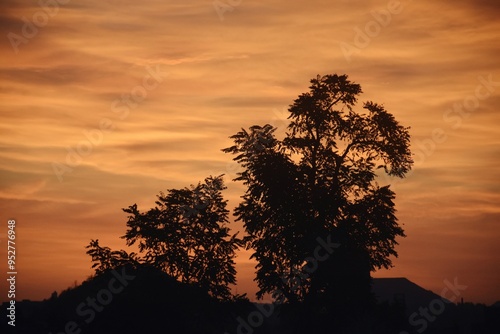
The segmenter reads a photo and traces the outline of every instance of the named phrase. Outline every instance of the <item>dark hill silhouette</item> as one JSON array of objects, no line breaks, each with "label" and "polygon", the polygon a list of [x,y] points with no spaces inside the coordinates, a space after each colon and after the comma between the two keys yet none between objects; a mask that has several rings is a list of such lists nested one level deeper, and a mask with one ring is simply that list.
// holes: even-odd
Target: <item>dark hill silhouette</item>
[{"label": "dark hill silhouette", "polygon": [[[45,334],[65,332],[66,325],[76,332],[81,328],[81,333],[103,334],[116,333],[223,333],[225,328],[231,328],[237,313],[245,313],[251,306],[250,302],[243,300],[229,304],[216,300],[198,287],[180,283],[160,270],[150,267],[140,267],[139,269],[127,268],[119,268],[114,272],[110,271],[84,282],[80,286],[63,291],[58,297],[40,302],[26,302],[18,303],[18,309],[15,333]],[[106,293],[112,280],[112,290],[119,291],[120,283],[117,278],[123,272],[131,278],[119,293]],[[97,312],[92,306],[92,299],[97,307]],[[99,300],[103,301],[106,305],[101,304]],[[111,295],[112,299],[105,299]]]}]

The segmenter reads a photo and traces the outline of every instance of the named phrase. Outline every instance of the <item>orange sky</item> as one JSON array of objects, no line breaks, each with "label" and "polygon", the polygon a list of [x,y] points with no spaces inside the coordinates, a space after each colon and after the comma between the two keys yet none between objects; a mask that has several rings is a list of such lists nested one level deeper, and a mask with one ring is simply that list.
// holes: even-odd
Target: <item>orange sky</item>
[{"label": "orange sky", "polygon": [[[288,105],[301,93],[307,91],[310,79],[319,74],[347,74],[365,90],[360,101],[372,100],[383,104],[404,126],[411,126],[412,143],[416,164],[413,173],[400,182],[381,177],[380,183],[392,183],[396,191],[398,216],[409,237],[401,240],[394,269],[375,273],[375,277],[402,276],[438,293],[445,287],[444,279],[468,286],[461,296],[467,301],[490,303],[500,299],[500,139],[498,127],[500,123],[500,42],[500,7],[495,0],[425,1],[282,1],[218,0],[227,7],[215,8],[211,0],[169,1],[89,1],[51,0],[51,7],[42,8],[37,1],[3,0],[0,6],[0,176],[0,259],[6,258],[6,222],[13,218],[17,220],[18,298],[42,299],[85,279],[92,271],[84,248],[92,237],[114,248],[123,248],[126,216],[120,209],[136,202],[143,211],[153,206],[158,191],[194,184],[209,175],[225,173],[231,210],[245,188],[231,181],[237,170],[230,157],[219,150],[232,144],[228,138],[242,127],[272,122],[283,135]],[[253,265],[243,251],[238,258],[238,293],[255,293]],[[1,279],[1,300],[6,300],[5,279]],[[5,276],[5,260],[0,265]],[[232,224],[236,231],[242,224]]]}]

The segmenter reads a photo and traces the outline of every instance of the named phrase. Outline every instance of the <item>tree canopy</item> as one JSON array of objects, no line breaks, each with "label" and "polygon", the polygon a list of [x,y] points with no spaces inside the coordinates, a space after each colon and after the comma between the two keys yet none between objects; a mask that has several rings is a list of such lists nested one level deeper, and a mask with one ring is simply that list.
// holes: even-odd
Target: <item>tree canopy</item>
[{"label": "tree canopy", "polygon": [[112,251],[107,247],[100,247],[97,241],[92,240],[87,253],[92,256],[97,273],[124,263],[137,263],[155,266],[181,282],[201,287],[217,298],[226,299],[231,297],[229,285],[236,283],[234,263],[235,251],[242,243],[237,234],[229,235],[227,201],[223,199],[222,192],[225,188],[221,174],[220,176],[206,178],[204,182],[188,188],[168,190],[166,194],[160,193],[155,207],[145,212],[141,212],[135,203],[122,211],[128,213],[127,230],[123,237],[129,247],[137,243],[142,258],[133,253],[129,255],[124,251]]},{"label": "tree canopy", "polygon": [[[289,108],[290,120],[285,138],[277,139],[274,133],[276,128],[268,124],[244,129],[233,135],[234,145],[222,151],[236,155],[234,159],[244,168],[236,179],[247,187],[242,201],[235,210],[235,216],[243,223],[248,236],[248,248],[255,250],[252,256],[257,262],[256,280],[260,289],[258,297],[280,290],[290,302],[303,300],[312,295],[339,295],[343,284],[354,281],[376,269],[391,267],[391,256],[396,256],[397,237],[403,237],[404,233],[395,216],[394,193],[389,186],[379,186],[376,180],[378,170],[402,178],[411,168],[410,136],[407,127],[403,127],[383,106],[370,101],[363,103],[364,113],[353,110],[362,91],[360,85],[349,81],[347,75],[323,75],[312,79],[309,91],[300,95]],[[318,244],[318,237],[328,238],[343,245],[329,260],[319,263],[316,271],[305,273],[305,268],[309,263]]]},{"label": "tree canopy", "polygon": [[136,267],[141,264],[141,260],[137,258],[136,253],[128,253],[124,250],[118,250],[113,251],[110,247],[104,247],[100,246],[98,239],[94,240],[92,239],[87,247],[85,248],[89,250],[86,252],[91,258],[93,263],[92,268],[94,268],[96,275],[100,275],[108,271],[108,270],[130,265]]}]

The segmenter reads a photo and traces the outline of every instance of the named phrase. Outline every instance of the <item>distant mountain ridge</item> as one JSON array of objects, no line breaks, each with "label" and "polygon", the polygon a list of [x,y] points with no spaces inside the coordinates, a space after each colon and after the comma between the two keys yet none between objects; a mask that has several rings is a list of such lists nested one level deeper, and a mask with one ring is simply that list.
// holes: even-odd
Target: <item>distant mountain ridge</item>
[{"label": "distant mountain ridge", "polygon": [[454,286],[454,282],[447,282],[443,288],[443,293],[450,297],[451,301],[429,290],[425,289],[403,277],[396,278],[374,278],[372,284],[372,291],[379,303],[398,304],[403,306],[408,323],[414,332],[432,334],[450,333],[471,334],[484,333],[493,334],[500,334],[500,301],[489,307],[479,304],[463,303],[460,294],[460,285]]},{"label": "distant mountain ridge", "polygon": [[406,307],[406,313],[409,314],[418,311],[419,307],[424,307],[429,305],[435,300],[441,300],[447,304],[453,304],[452,302],[444,298],[429,290],[427,290],[403,277],[398,277],[396,278],[373,278],[372,290],[378,302],[403,302]]}]

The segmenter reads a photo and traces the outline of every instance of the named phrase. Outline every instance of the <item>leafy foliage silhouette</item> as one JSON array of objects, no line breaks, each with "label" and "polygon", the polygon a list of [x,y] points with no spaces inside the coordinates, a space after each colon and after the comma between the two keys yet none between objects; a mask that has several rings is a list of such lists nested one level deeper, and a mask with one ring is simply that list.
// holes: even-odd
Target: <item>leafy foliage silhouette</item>
[{"label": "leafy foliage silhouette", "polygon": [[[367,101],[363,106],[367,113],[357,113],[353,109],[362,90],[360,85],[349,81],[347,75],[321,75],[311,81],[310,91],[300,95],[289,108],[290,120],[285,138],[279,141],[274,134],[276,128],[268,124],[244,129],[233,135],[234,145],[222,151],[233,154],[243,170],[235,180],[242,181],[247,188],[242,201],[235,210],[235,217],[243,222],[247,235],[247,247],[254,250],[252,257],[257,260],[256,280],[259,286],[258,297],[280,290],[291,303],[321,297],[343,303],[354,299],[365,300],[370,290],[370,270],[393,265],[389,256],[396,256],[397,237],[404,237],[404,230],[398,225],[393,200],[395,195],[388,185],[381,187],[376,183],[377,170],[381,169],[390,175],[402,177],[411,169],[410,135],[407,128],[402,126],[379,104]],[[314,256],[318,236],[329,237],[343,246],[326,261],[321,262],[313,273],[304,274],[305,266],[312,264],[304,260]]]},{"label": "leafy foliage silhouette", "polygon": [[86,252],[92,259],[93,264],[92,267],[95,271],[96,275],[100,275],[111,269],[113,269],[124,266],[130,266],[137,267],[141,262],[137,257],[135,253],[128,254],[125,250],[114,251],[107,247],[100,247],[98,239],[95,240],[92,240],[87,247],[85,248],[89,250]]},{"label": "leafy foliage silhouette", "polygon": [[90,243],[88,253],[92,258],[97,273],[126,264],[146,264],[159,268],[172,277],[181,282],[201,287],[215,297],[222,299],[231,299],[229,284],[236,284],[236,273],[234,260],[236,248],[243,246],[243,241],[235,234],[229,235],[227,201],[223,199],[222,192],[225,188],[221,175],[216,177],[208,177],[203,182],[189,188],[167,190],[167,194],[160,193],[155,207],[145,212],[140,212],[136,204],[122,210],[129,214],[126,233],[122,238],[126,239],[127,245],[131,246],[137,243],[141,257],[133,253],[128,254],[124,251],[112,251],[106,247],[100,247],[97,240]]}]

